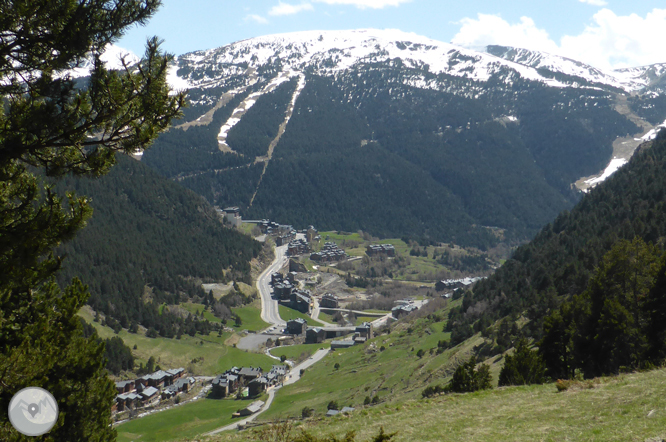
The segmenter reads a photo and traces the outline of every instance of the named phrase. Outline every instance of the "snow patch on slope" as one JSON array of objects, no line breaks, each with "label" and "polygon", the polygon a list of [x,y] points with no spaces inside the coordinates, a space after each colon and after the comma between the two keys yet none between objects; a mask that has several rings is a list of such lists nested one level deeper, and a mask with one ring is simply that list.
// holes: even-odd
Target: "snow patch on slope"
[{"label": "snow patch on slope", "polygon": [[[140,61],[139,57],[130,51],[115,45],[109,44],[99,58],[105,63],[106,68],[109,70],[119,70],[124,69],[123,59],[128,66],[136,64]],[[81,66],[69,70],[65,73],[68,74],[73,78],[80,78],[89,76],[94,66],[92,59],[88,59],[81,64]]]},{"label": "snow patch on slope", "polygon": [[628,162],[627,159],[614,157],[606,168],[601,176],[587,180],[584,182],[590,186],[590,188],[595,186],[604,181],[614,173],[621,167]]}]

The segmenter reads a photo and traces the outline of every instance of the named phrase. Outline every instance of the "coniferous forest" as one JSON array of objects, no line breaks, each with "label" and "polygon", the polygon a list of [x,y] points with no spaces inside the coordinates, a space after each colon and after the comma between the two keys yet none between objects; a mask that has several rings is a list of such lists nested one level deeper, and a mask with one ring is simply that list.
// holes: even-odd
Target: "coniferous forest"
[{"label": "coniferous forest", "polygon": [[58,274],[59,282],[65,283],[77,275],[90,289],[91,295],[88,303],[96,310],[112,318],[126,329],[134,324],[156,329],[161,335],[172,336],[177,333],[181,318],[167,313],[159,314],[157,307],[163,303],[176,304],[191,297],[207,295],[200,286],[201,281],[225,282],[230,280],[250,282],[250,260],[259,254],[260,244],[247,236],[224,226],[214,209],[196,194],[160,176],[136,160],[122,155],[117,157],[118,163],[107,176],[97,179],[69,178],[57,183],[57,189],[71,189],[90,198],[94,213],[88,224],[75,239],[60,247],[59,252],[65,255],[63,270]]},{"label": "coniferous forest", "polygon": [[[577,369],[589,377],[658,363],[665,355],[663,347],[663,276],[666,266],[663,255],[666,233],[666,131],[662,131],[654,142],[642,146],[629,163],[600,186],[589,193],[570,211],[565,211],[543,229],[532,242],[518,248],[511,258],[493,275],[465,294],[462,306],[451,311],[448,328],[461,339],[479,330],[496,345],[495,351],[500,351],[521,333],[542,341],[540,348],[552,377],[571,377]],[[529,320],[521,332],[514,326],[521,316]],[[499,325],[491,326],[495,321],[503,318]]]}]

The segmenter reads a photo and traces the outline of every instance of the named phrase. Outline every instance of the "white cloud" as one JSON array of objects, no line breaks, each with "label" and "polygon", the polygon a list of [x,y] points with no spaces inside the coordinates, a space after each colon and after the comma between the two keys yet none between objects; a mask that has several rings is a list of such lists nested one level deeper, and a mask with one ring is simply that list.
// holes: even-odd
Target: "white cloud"
[{"label": "white cloud", "polygon": [[666,9],[655,9],[644,17],[634,14],[626,16],[617,16],[613,11],[604,8],[593,15],[592,21],[580,34],[563,36],[559,44],[552,40],[546,31],[537,27],[533,20],[527,17],[522,17],[519,23],[510,23],[498,16],[479,14],[477,19],[466,18],[461,21],[460,31],[454,36],[452,43],[470,47],[484,46],[490,44],[508,45],[547,52],[572,58],[602,69],[618,68],[666,62],[666,54],[663,49],[663,43],[666,39]]},{"label": "white cloud", "polygon": [[268,20],[265,18],[261,16],[254,14],[250,14],[245,17],[245,21],[253,21],[259,24],[267,24]]},{"label": "white cloud", "polygon": [[313,10],[313,6],[308,3],[303,3],[299,5],[293,5],[279,1],[278,5],[272,7],[270,11],[269,10],[269,15],[278,16],[287,15],[291,15],[296,14],[303,11],[309,11]]},{"label": "white cloud", "polygon": [[328,4],[333,5],[352,5],[358,8],[363,9],[368,8],[377,9],[381,9],[387,6],[399,6],[400,4],[409,2],[412,0],[314,0],[315,2],[319,2]]},{"label": "white cloud", "polygon": [[582,3],[591,4],[589,5],[598,6],[606,6],[608,3],[604,0],[578,0]]},{"label": "white cloud", "polygon": [[494,44],[512,46],[529,49],[550,52],[557,52],[557,46],[550,38],[546,31],[537,27],[532,19],[528,17],[522,17],[519,23],[511,24],[496,15],[478,14],[478,20],[467,18],[461,20],[461,30],[453,37],[452,44],[468,47],[476,47]]}]

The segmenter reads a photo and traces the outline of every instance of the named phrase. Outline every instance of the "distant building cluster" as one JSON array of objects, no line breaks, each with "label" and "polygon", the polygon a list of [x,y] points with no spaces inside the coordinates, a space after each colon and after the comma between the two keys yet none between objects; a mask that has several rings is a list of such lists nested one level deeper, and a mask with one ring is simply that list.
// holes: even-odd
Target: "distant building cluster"
[{"label": "distant building cluster", "polygon": [[234,367],[219,375],[212,381],[212,392],[215,397],[227,397],[242,388],[247,387],[249,396],[254,397],[264,392],[268,387],[275,386],[283,382],[288,370],[287,366],[274,365],[268,373],[264,373],[260,367],[244,367],[242,368]]},{"label": "distant building cluster", "polygon": [[165,370],[159,370],[150,374],[145,375],[135,380],[120,381],[115,383],[117,392],[116,401],[114,406],[117,411],[152,405],[158,402],[161,398],[164,399],[172,397],[184,392],[188,392],[195,383],[194,377],[184,377],[185,371],[183,368]]},{"label": "distant building cluster", "polygon": [[377,245],[368,245],[366,249],[366,253],[369,257],[380,256],[395,257],[395,249],[394,245],[390,244],[381,244]]},{"label": "distant building cluster", "polygon": [[471,288],[472,285],[480,280],[486,278],[478,277],[468,277],[461,279],[450,279],[438,281],[435,285],[435,289],[438,291],[451,290],[455,290],[460,288],[464,289]]},{"label": "distant building cluster", "polygon": [[281,273],[275,273],[271,274],[271,284],[273,287],[273,293],[280,301],[289,301],[290,307],[295,309],[303,313],[309,313],[312,305],[312,293],[308,290],[303,290],[296,288],[297,286],[295,277],[297,272],[288,272],[286,280]]},{"label": "distant building cluster", "polygon": [[337,244],[333,242],[326,242],[323,248],[318,252],[313,253],[310,255],[310,259],[317,262],[334,262],[339,261],[348,257],[348,256],[343,250],[339,248]]},{"label": "distant building cluster", "polygon": [[242,222],[242,218],[240,214],[240,208],[235,206],[233,207],[229,207],[222,209],[221,213],[224,217],[224,219],[234,226],[239,227]]}]

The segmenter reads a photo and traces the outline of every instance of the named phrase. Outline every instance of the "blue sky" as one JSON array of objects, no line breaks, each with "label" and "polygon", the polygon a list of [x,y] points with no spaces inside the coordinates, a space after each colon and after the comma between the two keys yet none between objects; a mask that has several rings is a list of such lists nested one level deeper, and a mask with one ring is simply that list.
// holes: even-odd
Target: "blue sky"
[{"label": "blue sky", "polygon": [[116,44],[141,55],[147,37],[156,35],[164,40],[164,49],[177,55],[197,50],[214,48],[245,39],[270,34],[309,30],[337,30],[367,28],[394,29],[415,33],[437,40],[475,48],[489,44],[502,44],[540,50],[565,56],[605,69],[643,65],[666,61],[666,3],[648,0],[509,0],[503,1],[393,0],[163,0],[163,5],[146,26],[132,29]]}]

